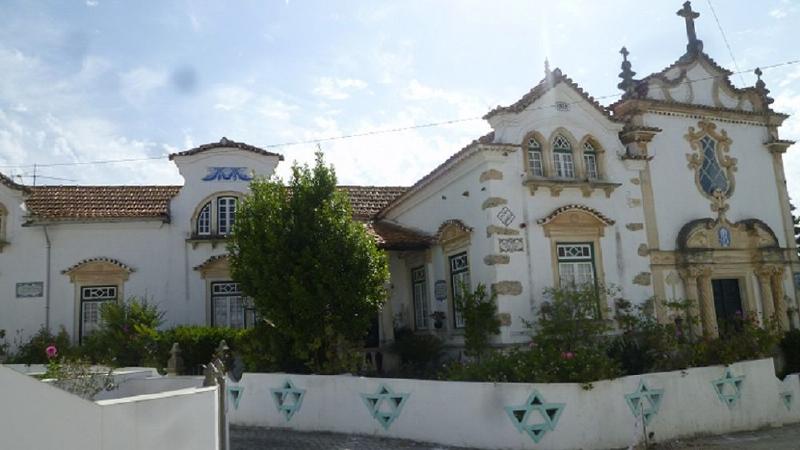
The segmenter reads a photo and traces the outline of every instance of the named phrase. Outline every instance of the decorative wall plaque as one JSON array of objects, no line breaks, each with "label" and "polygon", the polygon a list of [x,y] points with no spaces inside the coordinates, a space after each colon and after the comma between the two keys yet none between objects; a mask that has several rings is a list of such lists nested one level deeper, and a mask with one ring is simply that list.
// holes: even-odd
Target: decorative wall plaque
[{"label": "decorative wall plaque", "polygon": [[434,285],[434,296],[436,300],[442,302],[447,299],[447,286],[445,280],[437,280]]},{"label": "decorative wall plaque", "polygon": [[524,243],[523,238],[517,237],[513,238],[499,238],[499,250],[501,253],[505,253],[520,252],[524,251]]},{"label": "decorative wall plaque", "polygon": [[498,212],[497,217],[505,226],[509,226],[514,220],[515,216],[509,207],[504,207]]},{"label": "decorative wall plaque", "polygon": [[16,298],[34,298],[43,297],[43,291],[44,282],[21,282],[16,284]]}]

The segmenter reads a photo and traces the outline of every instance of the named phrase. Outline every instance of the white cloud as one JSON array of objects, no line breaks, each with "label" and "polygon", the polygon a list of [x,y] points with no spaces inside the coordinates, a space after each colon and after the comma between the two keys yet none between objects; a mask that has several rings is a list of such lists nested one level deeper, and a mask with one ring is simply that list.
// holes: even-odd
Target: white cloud
[{"label": "white cloud", "polygon": [[341,78],[321,77],[318,81],[312,92],[316,95],[332,100],[343,100],[349,98],[352,92],[362,90],[367,87],[367,83],[363,80],[347,78]]},{"label": "white cloud", "polygon": [[135,106],[140,107],[144,105],[152,91],[165,86],[168,80],[168,75],[165,71],[152,69],[145,67],[140,67],[130,71],[120,74],[121,89],[120,93],[126,101]]},{"label": "white cloud", "polygon": [[785,18],[788,14],[785,10],[778,8],[774,8],[776,9],[772,9],[769,13],[770,16],[776,19],[781,19]]},{"label": "white cloud", "polygon": [[85,4],[89,7],[93,7],[98,6],[99,2],[98,0],[86,0]]},{"label": "white cloud", "polygon": [[215,100],[214,108],[219,110],[228,111],[241,110],[254,96],[253,92],[243,87],[234,85],[227,85],[216,88],[213,93]]}]

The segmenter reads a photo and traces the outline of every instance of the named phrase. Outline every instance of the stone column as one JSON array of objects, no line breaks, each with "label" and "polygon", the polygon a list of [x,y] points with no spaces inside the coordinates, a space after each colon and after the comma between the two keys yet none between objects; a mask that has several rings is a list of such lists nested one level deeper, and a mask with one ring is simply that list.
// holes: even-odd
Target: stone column
[{"label": "stone column", "polygon": [[701,310],[701,317],[703,328],[703,333],[704,337],[714,339],[719,338],[719,333],[714,302],[712,282],[711,281],[711,273],[710,269],[705,269],[699,278],[701,298],[700,304]]},{"label": "stone column", "polygon": [[682,280],[683,278],[686,299],[690,302],[689,311],[688,311],[695,323],[691,324],[692,334],[697,337],[702,335],[702,325],[699,321],[699,304],[698,300],[699,298],[698,291],[697,276],[694,270],[681,270],[680,273]]},{"label": "stone column", "polygon": [[775,309],[773,295],[771,287],[770,274],[770,268],[763,267],[756,271],[759,282],[762,304],[763,322],[774,319]]},{"label": "stone column", "polygon": [[787,314],[787,307],[784,298],[783,273],[783,269],[779,267],[773,269],[771,280],[771,288],[773,296],[776,318],[782,330],[787,331],[789,330],[789,318]]}]

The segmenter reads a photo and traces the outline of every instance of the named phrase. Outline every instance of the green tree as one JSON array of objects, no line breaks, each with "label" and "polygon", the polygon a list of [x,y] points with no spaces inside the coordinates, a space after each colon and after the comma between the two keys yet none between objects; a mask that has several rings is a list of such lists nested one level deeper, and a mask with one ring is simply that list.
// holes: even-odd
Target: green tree
[{"label": "green tree", "polygon": [[234,231],[229,244],[233,277],[254,300],[258,313],[273,327],[281,342],[288,346],[284,362],[299,361],[314,372],[333,372],[351,369],[356,354],[352,350],[364,337],[385,299],[385,283],[389,280],[386,256],[378,248],[362,224],[354,220],[348,196],[336,188],[337,181],[333,167],[325,166],[322,153],[318,151],[314,167],[294,164],[288,186],[275,179],[257,179],[251,185],[251,193],[241,201]]}]

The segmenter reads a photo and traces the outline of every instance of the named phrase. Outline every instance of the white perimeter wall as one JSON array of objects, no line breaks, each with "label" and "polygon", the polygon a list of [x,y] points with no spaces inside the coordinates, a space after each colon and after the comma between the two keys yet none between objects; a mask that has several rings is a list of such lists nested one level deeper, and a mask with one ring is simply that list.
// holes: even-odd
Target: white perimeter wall
[{"label": "white perimeter wall", "polygon": [[[691,369],[686,371],[650,374],[594,383],[593,389],[585,390],[578,384],[479,383],[367,378],[345,376],[309,376],[278,374],[245,374],[238,386],[244,388],[237,410],[229,401],[230,424],[293,428],[305,431],[329,431],[383,436],[483,448],[500,448],[597,449],[626,447],[637,438],[637,425],[624,396],[636,390],[642,378],[650,389],[664,389],[664,394],[660,409],[648,427],[658,441],[703,433],[722,433],[800,421],[800,385],[796,374],[781,382],[775,378],[772,359],[735,363],[731,368],[735,376],[745,376],[740,402],[731,408],[721,403],[711,382],[724,376],[725,368],[721,366]],[[554,431],[548,431],[536,446],[527,435],[517,431],[504,408],[524,403],[535,388],[547,402],[566,404]],[[360,394],[375,394],[382,382],[398,393],[410,394],[399,416],[386,431],[370,414]],[[270,388],[280,388],[288,378],[297,388],[306,390],[301,407],[288,422],[280,413],[270,396]],[[791,391],[794,397],[791,410],[786,408],[778,393]],[[532,417],[531,424],[542,420]]]},{"label": "white perimeter wall", "polygon": [[218,450],[218,435],[217,420],[218,408],[216,388],[191,388],[165,393],[91,402],[66,392],[6,367],[0,366],[0,449],[29,450],[57,449],[68,450],[99,450],[104,449],[127,450]]}]

